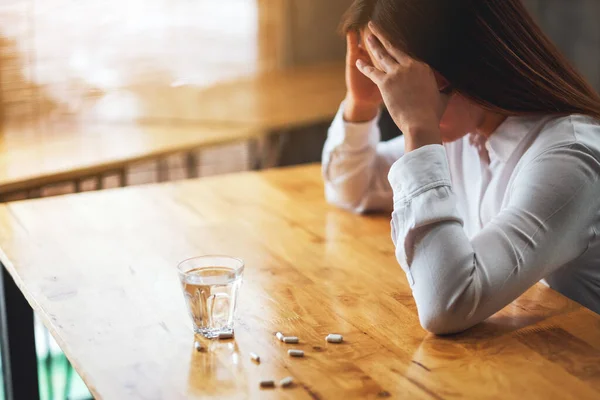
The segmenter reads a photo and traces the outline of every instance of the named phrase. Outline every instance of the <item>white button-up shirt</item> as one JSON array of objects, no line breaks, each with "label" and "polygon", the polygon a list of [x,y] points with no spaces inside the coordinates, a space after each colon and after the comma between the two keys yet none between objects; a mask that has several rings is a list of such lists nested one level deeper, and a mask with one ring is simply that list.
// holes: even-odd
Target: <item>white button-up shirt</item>
[{"label": "white button-up shirt", "polygon": [[484,142],[470,135],[452,143],[425,146],[405,155],[403,137],[382,143],[376,121],[358,124],[345,123],[341,109],[330,128],[323,155],[323,168],[328,202],[355,211],[392,210],[392,237],[396,246],[396,255],[409,280],[423,326],[434,333],[451,333],[466,329],[482,321],[508,304],[541,279],[561,293],[600,313],[600,172],[600,123],[589,117],[578,115],[563,117],[510,117]]}]

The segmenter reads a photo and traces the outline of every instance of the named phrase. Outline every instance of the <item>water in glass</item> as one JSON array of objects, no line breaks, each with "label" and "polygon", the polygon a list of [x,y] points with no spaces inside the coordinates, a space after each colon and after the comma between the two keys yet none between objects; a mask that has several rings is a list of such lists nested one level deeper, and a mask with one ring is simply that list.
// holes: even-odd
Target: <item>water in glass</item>
[{"label": "water in glass", "polygon": [[195,332],[203,335],[208,338],[215,338],[224,333],[233,333],[233,325],[238,293],[242,280],[241,270],[226,266],[202,266],[195,268],[191,268],[181,275],[181,281],[188,310],[193,322]]}]

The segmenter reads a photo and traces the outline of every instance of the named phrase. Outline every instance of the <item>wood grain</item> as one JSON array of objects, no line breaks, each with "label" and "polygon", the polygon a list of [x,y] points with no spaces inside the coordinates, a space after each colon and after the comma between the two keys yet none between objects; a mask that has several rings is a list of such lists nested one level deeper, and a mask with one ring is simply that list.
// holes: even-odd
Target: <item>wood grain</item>
[{"label": "wood grain", "polygon": [[[208,398],[296,398],[305,399],[374,398],[446,399],[459,398],[597,399],[600,394],[597,366],[600,349],[600,317],[540,284],[484,323],[461,335],[440,338],[428,334],[421,329],[408,285],[394,257],[387,216],[357,216],[324,204],[319,165],[284,169],[12,203],[0,206],[0,257],[31,304],[49,328],[96,398],[161,399]],[[246,267],[236,322],[236,339],[231,342],[205,342],[210,352],[197,354],[192,347],[194,338],[176,273],[176,264],[187,257],[211,253],[223,253],[244,258]],[[276,331],[299,336],[305,359],[292,359],[285,353],[289,347],[273,338]],[[259,390],[260,379],[278,379],[292,375],[298,384],[292,389]],[[324,337],[333,332],[345,335],[342,345],[326,344]],[[249,352],[260,354],[260,366],[250,361]]]}]

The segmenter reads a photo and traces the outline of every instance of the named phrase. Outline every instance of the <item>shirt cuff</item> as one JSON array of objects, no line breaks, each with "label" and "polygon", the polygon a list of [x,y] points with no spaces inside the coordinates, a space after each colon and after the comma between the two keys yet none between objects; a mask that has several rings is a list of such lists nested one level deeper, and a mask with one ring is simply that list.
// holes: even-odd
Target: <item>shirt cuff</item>
[{"label": "shirt cuff", "polygon": [[389,173],[388,178],[393,189],[395,202],[400,201],[407,201],[430,189],[441,186],[451,186],[451,177],[445,149],[443,145],[427,145],[406,154],[393,164]]},{"label": "shirt cuff", "polygon": [[335,135],[333,142],[337,145],[344,144],[347,150],[361,150],[367,147],[375,147],[380,141],[380,132],[377,125],[381,113],[378,113],[377,117],[370,121],[362,123],[352,123],[344,120],[344,114],[345,102],[342,103],[332,123],[330,130],[330,140],[332,135]]}]

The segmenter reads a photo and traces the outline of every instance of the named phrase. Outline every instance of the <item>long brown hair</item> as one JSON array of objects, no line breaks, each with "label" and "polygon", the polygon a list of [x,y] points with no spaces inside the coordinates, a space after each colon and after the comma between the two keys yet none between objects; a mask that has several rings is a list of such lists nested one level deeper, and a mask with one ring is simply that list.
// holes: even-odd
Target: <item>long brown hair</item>
[{"label": "long brown hair", "polygon": [[600,97],[544,34],[527,11],[520,0],[355,0],[344,17],[341,28],[344,32],[363,29],[370,20],[382,31],[388,40],[411,56],[428,64],[448,80],[455,91],[491,110],[510,115],[537,114],[584,114],[600,119]]}]

